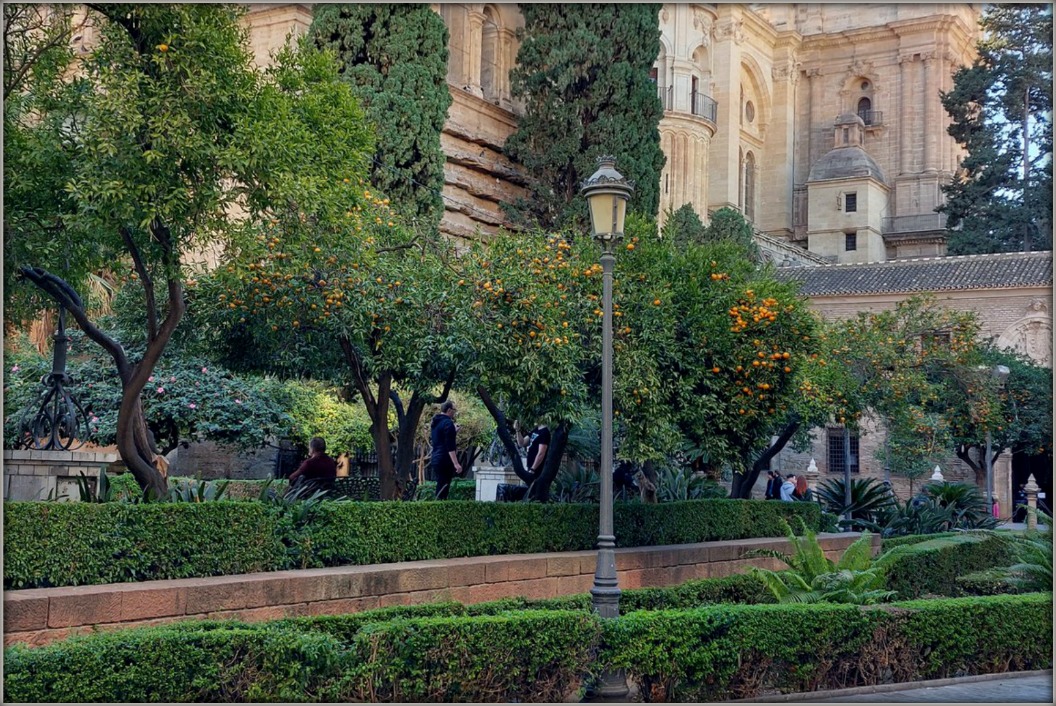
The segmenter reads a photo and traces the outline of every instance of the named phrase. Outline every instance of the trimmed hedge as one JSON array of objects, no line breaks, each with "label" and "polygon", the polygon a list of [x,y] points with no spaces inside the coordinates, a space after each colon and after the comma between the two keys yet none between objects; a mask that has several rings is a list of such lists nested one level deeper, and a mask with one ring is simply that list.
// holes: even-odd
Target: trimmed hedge
[{"label": "trimmed hedge", "polygon": [[[446,502],[322,502],[302,518],[295,510],[262,503],[223,501],[202,503],[106,504],[25,502],[4,503],[4,588],[24,588],[194,577],[300,568],[354,565],[473,556],[589,550],[595,546],[598,506],[565,504]],[[781,520],[800,515],[809,527],[816,528],[820,518],[816,504],[711,499],[652,505],[633,503],[616,505],[614,523],[619,546],[647,546],[785,535]]]},{"label": "trimmed hedge", "polygon": [[4,588],[12,589],[184,578],[247,573],[278,569],[286,556],[275,515],[264,505],[239,502],[177,503],[163,504],[4,502]]},{"label": "trimmed hedge", "polygon": [[[594,547],[597,535],[597,506],[572,504],[445,502],[429,503],[334,503],[321,506],[317,520],[308,526],[312,549],[311,566],[355,565],[472,556],[588,550]],[[614,527],[619,547],[649,546],[764,537],[782,537],[786,534],[781,521],[796,515],[803,518],[809,528],[817,528],[821,511],[813,504],[713,499],[648,505],[638,503],[618,504],[614,510]]]},{"label": "trimmed hedge", "polygon": [[600,661],[610,667],[625,668],[647,701],[700,702],[755,697],[774,689],[788,693],[999,672],[1049,668],[1052,663],[1052,594],[916,601],[868,607],[835,604],[708,607],[692,611],[637,612],[607,626]]},{"label": "trimmed hedge", "polygon": [[[930,596],[964,596],[966,585],[957,581],[960,576],[1014,563],[1008,544],[999,537],[989,537],[982,541],[932,549],[901,558],[887,570],[885,580],[887,589],[895,591],[898,598],[904,600]],[[910,544],[953,536],[945,533],[940,535],[927,535],[901,538],[897,541],[889,540],[882,543],[885,550],[895,546]]]},{"label": "trimmed hedge", "polygon": [[442,614],[466,610],[455,603],[390,609],[351,616],[337,629],[336,619],[298,619],[251,625],[212,621],[91,635],[32,650],[18,646],[5,651],[4,700],[17,702],[242,701],[323,701],[484,702],[565,701],[578,697],[584,678],[606,669],[625,668],[645,700],[686,702],[756,697],[767,691],[793,692],[1052,667],[1052,593],[917,601],[869,607],[827,604],[801,605],[710,606],[693,610],[638,611],[610,623],[583,610],[518,611],[479,616]]},{"label": "trimmed hedge", "polygon": [[325,633],[300,631],[272,624],[214,623],[197,627],[190,624],[95,634],[36,649],[16,647],[5,650],[4,702],[199,702],[500,701],[563,702],[587,674],[602,632],[597,616],[581,611],[531,611],[484,617],[442,617],[396,618],[367,624],[346,642]]}]

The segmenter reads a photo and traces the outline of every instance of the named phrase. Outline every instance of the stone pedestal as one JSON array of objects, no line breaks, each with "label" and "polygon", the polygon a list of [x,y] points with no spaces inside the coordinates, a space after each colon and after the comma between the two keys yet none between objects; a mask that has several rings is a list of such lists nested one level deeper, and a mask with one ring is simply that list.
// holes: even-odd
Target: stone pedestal
[{"label": "stone pedestal", "polygon": [[107,468],[118,460],[117,454],[93,452],[50,450],[3,450],[4,470],[4,499],[15,501],[47,500],[50,494],[64,500],[75,500],[79,498],[77,479],[83,474],[94,482],[101,468]]},{"label": "stone pedestal", "polygon": [[1027,528],[1030,530],[1035,530],[1037,526],[1037,500],[1040,489],[1036,482],[1034,475],[1032,474],[1028,477],[1028,481],[1024,488],[1027,500]]},{"label": "stone pedestal", "polygon": [[514,472],[503,467],[491,466],[473,466],[473,472],[476,483],[476,491],[475,500],[480,501],[492,502],[496,501],[497,489],[500,484],[521,484],[521,480]]}]

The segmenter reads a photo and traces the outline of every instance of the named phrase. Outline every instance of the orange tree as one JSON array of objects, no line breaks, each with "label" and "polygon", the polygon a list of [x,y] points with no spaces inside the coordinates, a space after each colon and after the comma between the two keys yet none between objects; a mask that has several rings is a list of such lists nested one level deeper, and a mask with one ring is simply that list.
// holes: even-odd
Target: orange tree
[{"label": "orange tree", "polygon": [[[5,96],[5,177],[13,190],[4,192],[5,273],[19,272],[23,280],[4,282],[8,303],[16,295],[28,301],[18,307],[34,311],[45,297],[65,308],[85,335],[109,354],[120,378],[122,392],[117,416],[116,443],[122,458],[140,485],[165,495],[165,481],[151,463],[157,450],[148,433],[140,396],[187,309],[188,262],[215,244],[233,238],[268,211],[311,210],[322,201],[316,187],[329,174],[362,160],[366,141],[362,113],[338,75],[332,59],[314,51],[284,51],[268,73],[254,69],[237,8],[212,5],[99,5],[89,5],[90,23],[98,28],[98,43],[75,61],[69,51],[47,70],[29,71],[27,84]],[[105,267],[125,267],[140,292],[145,344],[139,356],[99,326],[82,299],[90,273]],[[5,31],[5,55],[17,33]]]},{"label": "orange tree", "polygon": [[[951,419],[950,423],[956,455],[973,470],[977,485],[984,487],[987,461],[985,455],[987,430],[991,434],[993,462],[1006,449],[1031,455],[1052,454],[1052,413],[1053,381],[1051,369],[1038,365],[1022,354],[997,348],[991,341],[980,345],[982,364],[975,370],[963,370],[952,386],[948,397]],[[1003,386],[997,386],[991,374],[995,365],[1004,365],[1009,368],[1009,375]]]},{"label": "orange tree", "polygon": [[[730,243],[684,244],[657,238],[653,222],[632,216],[618,254],[614,283],[614,411],[621,458],[648,464],[687,448],[699,468],[716,470],[725,464],[739,471],[767,447],[773,430],[786,423],[799,394],[796,372],[814,350],[814,320],[790,285],[779,283],[766,271],[758,271],[739,246]],[[460,291],[474,323],[472,374],[479,394],[493,416],[519,476],[533,484],[532,497],[545,500],[570,429],[601,396],[601,274],[598,247],[585,236],[522,234],[501,236],[487,246],[477,245],[461,263]],[[552,450],[538,480],[524,471],[509,433],[508,418],[549,421],[554,428]]]},{"label": "orange tree", "polygon": [[986,362],[979,339],[980,326],[974,314],[942,308],[929,297],[914,297],[898,303],[894,309],[875,313],[862,312],[852,319],[836,322],[826,331],[823,343],[824,354],[836,365],[842,366],[854,382],[855,420],[865,413],[876,416],[884,425],[888,437],[880,453],[892,472],[913,480],[929,472],[934,465],[947,459],[954,448],[955,428],[978,424],[998,402],[995,389],[979,379],[979,367]]},{"label": "orange tree", "polygon": [[[415,431],[427,404],[446,398],[454,383],[465,340],[460,328],[461,313],[450,305],[453,273],[444,263],[446,254],[402,225],[386,198],[372,191],[362,169],[333,178],[339,186],[350,185],[341,211],[314,217],[292,213],[265,223],[257,235],[230,251],[227,265],[202,282],[200,296],[210,302],[217,336],[214,344],[228,364],[243,369],[271,372],[285,378],[314,378],[339,384],[362,402],[370,419],[384,498],[401,497],[411,480]],[[392,409],[398,418],[395,456],[389,421]],[[395,391],[396,383],[412,393],[406,404]]]}]

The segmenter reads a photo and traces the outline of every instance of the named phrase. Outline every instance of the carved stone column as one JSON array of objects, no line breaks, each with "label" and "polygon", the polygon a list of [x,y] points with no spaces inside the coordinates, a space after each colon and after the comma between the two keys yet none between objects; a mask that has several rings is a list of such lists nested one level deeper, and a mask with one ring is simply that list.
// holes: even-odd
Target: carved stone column
[{"label": "carved stone column", "polygon": [[938,92],[939,88],[935,70],[938,64],[933,53],[929,52],[922,55],[923,61],[923,88],[924,120],[922,134],[924,141],[924,146],[922,171],[936,172],[936,149],[939,136],[936,110],[939,102]]},{"label": "carved stone column", "polygon": [[913,61],[912,56],[903,55],[899,57],[899,80],[901,88],[899,102],[899,113],[902,118],[898,121],[899,129],[899,174],[909,173],[911,166],[911,154],[910,149],[914,127],[913,113],[911,112],[912,92],[911,67],[906,66]]},{"label": "carved stone column", "polygon": [[805,174],[810,172],[809,171],[814,159],[813,155],[816,147],[814,136],[814,112],[820,101],[819,97],[820,87],[820,69],[813,68],[806,71],[806,75],[809,83],[807,113],[807,151],[805,163]]},{"label": "carved stone column", "polygon": [[464,68],[463,75],[467,79],[464,88],[467,92],[479,97],[483,97],[483,91],[481,85],[481,55],[483,27],[485,16],[482,12],[470,9],[467,13],[467,30],[466,37],[467,41],[464,46]]}]

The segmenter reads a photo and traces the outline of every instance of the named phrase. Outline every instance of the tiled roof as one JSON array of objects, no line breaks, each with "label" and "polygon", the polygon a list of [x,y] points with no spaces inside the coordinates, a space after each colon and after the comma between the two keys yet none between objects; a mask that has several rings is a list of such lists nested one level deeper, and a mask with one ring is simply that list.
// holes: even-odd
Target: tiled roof
[{"label": "tiled roof", "polygon": [[851,264],[835,264],[780,268],[774,274],[782,280],[799,280],[802,284],[801,293],[808,296],[896,293],[983,289],[1001,289],[1037,286],[1053,286],[1053,251],[917,258],[877,263]]}]

